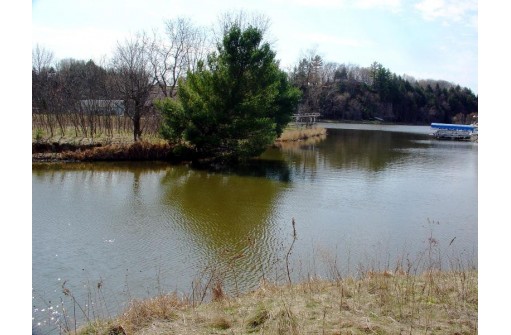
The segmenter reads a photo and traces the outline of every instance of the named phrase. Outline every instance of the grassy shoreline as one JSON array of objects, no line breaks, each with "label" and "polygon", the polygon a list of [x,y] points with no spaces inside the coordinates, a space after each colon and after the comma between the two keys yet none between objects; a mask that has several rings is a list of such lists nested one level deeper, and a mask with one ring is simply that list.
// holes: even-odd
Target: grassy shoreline
[{"label": "grassy shoreline", "polygon": [[161,295],[150,299],[132,301],[127,309],[118,317],[108,320],[96,320],[78,330],[76,334],[143,334],[147,335],[170,334],[397,334],[477,334],[478,297],[477,270],[449,271],[431,271],[415,275],[401,271],[367,272],[359,279],[345,278],[333,280],[310,279],[291,285],[262,282],[259,288],[237,297],[227,297],[218,285],[211,288],[212,301],[197,305],[184,298],[180,298],[175,294]]},{"label": "grassy shoreline", "polygon": [[[69,137],[37,138],[33,134],[32,151],[32,162],[56,162],[111,161],[142,161],[156,160],[176,162],[190,161],[192,158],[190,153],[183,152],[181,156],[173,151],[173,146],[157,135],[149,136],[142,141],[138,142],[134,142],[127,134],[117,134],[116,136],[110,137],[85,138]],[[305,128],[290,127],[286,128],[279,138],[275,141],[274,145],[278,146],[290,142],[297,142],[312,138],[322,137],[326,136],[326,129],[321,127]]]}]

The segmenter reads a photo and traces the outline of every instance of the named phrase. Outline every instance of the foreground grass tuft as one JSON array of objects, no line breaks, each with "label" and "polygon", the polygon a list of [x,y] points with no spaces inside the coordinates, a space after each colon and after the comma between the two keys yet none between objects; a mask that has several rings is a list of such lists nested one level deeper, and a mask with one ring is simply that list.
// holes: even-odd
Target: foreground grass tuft
[{"label": "foreground grass tuft", "polygon": [[247,331],[252,332],[260,329],[269,318],[270,314],[265,307],[259,307],[255,312],[248,320],[247,323]]},{"label": "foreground grass tuft", "polygon": [[217,317],[213,319],[210,324],[210,327],[215,329],[224,330],[231,328],[231,323],[224,317]]},{"label": "foreground grass tuft", "polygon": [[[414,275],[401,272],[367,272],[360,279],[348,278],[334,281],[312,280],[292,285],[273,285],[265,282],[259,289],[241,296],[223,299],[193,307],[191,303],[174,295],[165,296],[133,303],[119,318],[105,323],[103,329],[95,324],[94,334],[111,334],[113,329],[121,329],[128,334],[250,334],[254,333],[275,334],[477,334],[478,290],[476,270],[460,271],[429,271],[421,275]],[[89,327],[81,330],[78,334],[92,334]]]}]

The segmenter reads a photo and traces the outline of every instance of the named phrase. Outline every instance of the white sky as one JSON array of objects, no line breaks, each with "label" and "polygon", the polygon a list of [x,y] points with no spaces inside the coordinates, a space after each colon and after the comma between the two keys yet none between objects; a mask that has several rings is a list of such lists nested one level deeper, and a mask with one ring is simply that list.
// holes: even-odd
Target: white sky
[{"label": "white sky", "polygon": [[162,29],[164,20],[179,16],[190,18],[195,24],[210,27],[217,21],[220,14],[231,11],[243,10],[248,13],[264,14],[271,19],[270,38],[275,41],[274,48],[283,68],[294,66],[303,52],[315,48],[325,61],[358,65],[366,67],[376,61],[397,74],[408,74],[420,79],[442,79],[467,87],[477,94],[478,90],[478,9],[476,0],[259,0],[219,0],[213,1],[179,0],[32,0],[32,46],[38,44],[54,52],[58,59],[68,58],[101,60],[110,56],[117,42],[136,32],[143,30]]}]

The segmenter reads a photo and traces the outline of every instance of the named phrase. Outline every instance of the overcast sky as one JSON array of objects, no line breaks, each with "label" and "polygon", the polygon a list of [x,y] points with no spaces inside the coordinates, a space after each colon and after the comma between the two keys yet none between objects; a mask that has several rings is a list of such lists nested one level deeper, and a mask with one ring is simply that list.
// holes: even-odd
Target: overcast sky
[{"label": "overcast sky", "polygon": [[250,13],[263,14],[271,19],[270,35],[283,68],[293,66],[305,51],[315,48],[325,61],[358,65],[365,67],[376,61],[397,74],[407,74],[419,79],[440,79],[450,81],[478,92],[478,9],[476,0],[258,0],[219,0],[213,1],[181,0],[32,0],[32,46],[38,44],[54,52],[57,59],[69,58],[99,60],[110,56],[117,42],[141,30],[148,32],[155,28],[162,29],[164,20],[179,16],[190,18],[195,24],[211,27],[222,13],[240,10]]}]

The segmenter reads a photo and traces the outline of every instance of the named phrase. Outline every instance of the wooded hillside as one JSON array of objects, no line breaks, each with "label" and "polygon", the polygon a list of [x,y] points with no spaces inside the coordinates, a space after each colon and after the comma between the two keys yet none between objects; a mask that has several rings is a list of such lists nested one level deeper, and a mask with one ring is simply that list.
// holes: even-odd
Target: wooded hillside
[{"label": "wooded hillside", "polygon": [[324,63],[320,56],[312,54],[301,59],[290,73],[291,82],[299,88],[303,94],[300,109],[304,112],[320,112],[323,119],[360,121],[365,120],[382,120],[390,122],[416,124],[428,124],[432,122],[469,124],[477,121],[478,103],[478,98],[470,89],[442,80],[419,80],[407,75],[396,75],[379,63],[375,62],[368,68],[351,65],[332,63]]}]

